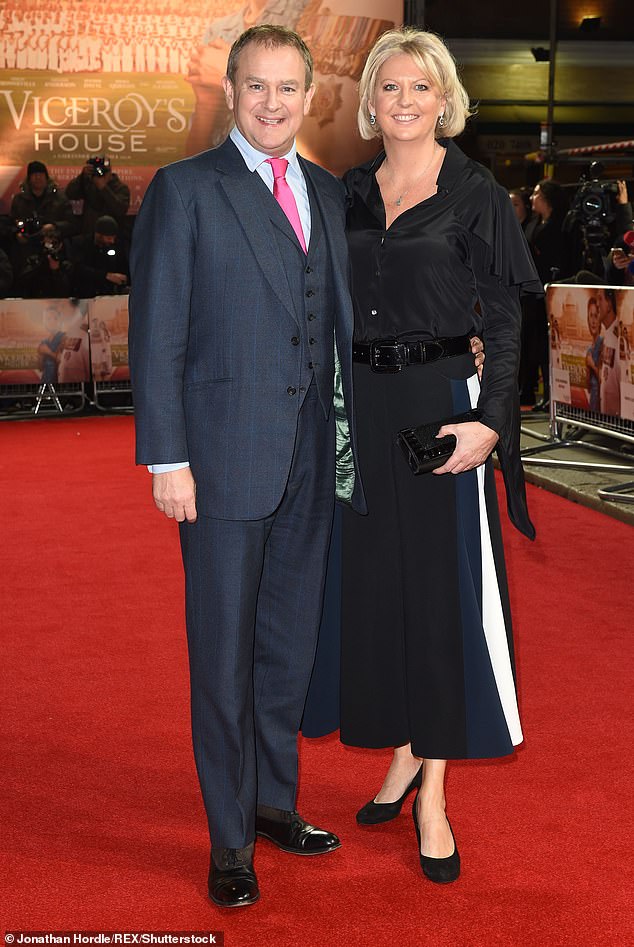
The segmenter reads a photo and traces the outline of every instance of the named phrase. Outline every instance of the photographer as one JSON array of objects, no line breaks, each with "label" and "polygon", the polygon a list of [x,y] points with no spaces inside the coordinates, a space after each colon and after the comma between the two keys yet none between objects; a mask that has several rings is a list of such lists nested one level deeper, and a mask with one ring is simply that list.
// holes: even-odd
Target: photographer
[{"label": "photographer", "polygon": [[119,226],[113,217],[105,215],[97,219],[94,232],[90,235],[81,235],[74,238],[71,245],[71,253],[74,266],[74,296],[81,298],[89,298],[101,295],[113,295],[127,292],[129,281],[129,265],[127,255],[119,240]]},{"label": "photographer", "polygon": [[[568,251],[562,229],[567,207],[564,189],[555,180],[545,179],[536,184],[531,196],[531,203],[534,216],[527,226],[525,233],[541,282],[545,284],[569,275]],[[522,343],[519,374],[520,400],[523,405],[532,405],[534,411],[547,411],[550,404],[548,322],[544,298],[531,297],[525,300],[522,309]],[[539,371],[542,377],[543,391],[542,400],[535,405]]]},{"label": "photographer", "polygon": [[17,295],[27,298],[63,298],[72,295],[73,269],[71,262],[67,258],[63,241],[59,229],[53,224],[44,224],[38,237],[39,245],[37,251],[29,256],[16,276],[15,289]]},{"label": "photographer", "polygon": [[80,175],[70,181],[66,188],[66,195],[70,200],[83,202],[80,228],[82,233],[92,235],[98,218],[107,215],[115,219],[121,228],[123,224],[130,205],[130,190],[112,170],[109,157],[103,156],[88,159]]},{"label": "photographer", "polygon": [[10,294],[13,282],[13,269],[9,258],[5,251],[0,248],[0,298],[7,298]]},{"label": "photographer", "polygon": [[71,206],[69,201],[50,178],[46,165],[36,160],[30,162],[27,167],[27,175],[18,192],[14,195],[11,203],[10,214],[15,224],[15,236],[11,254],[14,269],[19,270],[23,267],[27,257],[37,249],[41,227],[45,224],[53,224],[64,238],[73,233],[75,224]]},{"label": "photographer", "polygon": [[610,285],[634,285],[634,223],[631,203],[628,199],[626,182],[620,179],[617,184],[615,231],[618,236],[604,261],[606,282]]}]

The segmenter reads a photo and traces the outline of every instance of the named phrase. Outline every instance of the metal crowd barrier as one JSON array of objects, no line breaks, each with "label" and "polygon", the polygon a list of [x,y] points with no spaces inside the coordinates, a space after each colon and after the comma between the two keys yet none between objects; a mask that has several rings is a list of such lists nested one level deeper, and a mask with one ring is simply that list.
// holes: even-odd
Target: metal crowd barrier
[{"label": "metal crowd barrier", "polygon": [[[42,300],[10,299],[0,301],[0,420],[78,413],[90,405],[103,412],[129,412],[133,410],[132,391],[127,369],[128,296],[109,296],[78,300]],[[69,333],[69,351],[63,354],[65,372],[54,379],[43,380],[38,365],[38,346],[44,332],[54,333],[56,326],[60,332]]]},{"label": "metal crowd barrier", "polygon": [[[551,398],[549,434],[544,435],[523,423],[521,433],[544,442],[537,446],[523,449],[521,453],[522,464],[529,465],[630,474],[634,473],[634,457],[630,462],[624,452],[628,445],[634,445],[634,420],[615,415],[609,415]],[[554,290],[566,294],[561,323],[556,330],[571,346],[576,345],[579,352],[587,342],[582,341],[581,328],[574,325],[573,315],[580,307],[584,312],[588,299],[603,287],[554,284],[547,290],[548,310],[551,320],[549,327],[552,342],[553,323],[553,308],[550,304]],[[603,500],[618,500],[622,502],[634,502],[631,492],[634,488],[634,481],[621,484],[599,487],[598,494]],[[587,431],[622,443],[620,450],[600,444],[571,438],[565,431],[571,428]],[[570,448],[588,454],[590,459],[586,460],[556,457],[557,452]],[[619,289],[623,299],[634,300],[634,291]],[[553,350],[551,345],[551,396],[555,389],[553,373]],[[578,295],[579,303],[574,299]]]}]

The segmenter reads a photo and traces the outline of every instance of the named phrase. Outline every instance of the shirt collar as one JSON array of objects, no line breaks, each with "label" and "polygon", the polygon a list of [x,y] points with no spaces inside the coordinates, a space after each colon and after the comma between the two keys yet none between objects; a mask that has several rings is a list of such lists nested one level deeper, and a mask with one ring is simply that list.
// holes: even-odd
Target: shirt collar
[{"label": "shirt collar", "polygon": [[[449,192],[461,178],[464,167],[468,159],[451,138],[438,139],[439,144],[446,148],[446,154],[437,179],[438,188]],[[362,166],[363,170],[370,173],[376,172],[385,159],[385,152],[381,151],[373,160]]]},{"label": "shirt collar", "polygon": [[[263,163],[267,161],[267,156],[253,147],[242,134],[235,125],[230,132],[229,136],[238,149],[248,167],[249,171],[253,172]],[[288,153],[282,156],[289,162],[289,167],[293,169],[297,174],[301,174],[297,154],[296,142],[294,140],[293,144]]]}]

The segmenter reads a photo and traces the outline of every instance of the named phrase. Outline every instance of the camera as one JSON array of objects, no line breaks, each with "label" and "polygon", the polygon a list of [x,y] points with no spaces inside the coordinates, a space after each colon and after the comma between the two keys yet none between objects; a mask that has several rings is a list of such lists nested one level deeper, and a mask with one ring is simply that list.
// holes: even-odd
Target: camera
[{"label": "camera", "polygon": [[63,247],[63,243],[59,236],[55,234],[46,234],[42,240],[42,250],[45,256],[55,261],[60,262],[64,259]]},{"label": "camera", "polygon": [[20,219],[15,221],[16,233],[26,237],[32,237],[36,235],[40,232],[42,225],[39,219],[35,217],[30,217],[28,218]]},{"label": "camera", "polygon": [[111,169],[110,166],[110,159],[106,156],[100,156],[88,158],[86,163],[92,167],[92,176],[103,177],[109,173]]},{"label": "camera", "polygon": [[596,161],[591,163],[580,179],[579,186],[572,200],[566,221],[565,229],[571,229],[574,223],[580,224],[585,245],[592,250],[605,250],[610,240],[610,225],[615,219],[618,188],[615,180],[600,180],[600,176],[603,172],[603,165]]}]

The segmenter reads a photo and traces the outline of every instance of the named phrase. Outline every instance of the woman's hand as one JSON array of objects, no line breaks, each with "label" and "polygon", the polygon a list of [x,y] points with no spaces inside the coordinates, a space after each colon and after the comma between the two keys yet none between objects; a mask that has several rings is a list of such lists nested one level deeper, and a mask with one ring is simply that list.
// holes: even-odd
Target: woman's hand
[{"label": "woman's hand", "polygon": [[456,435],[457,442],[456,449],[444,465],[434,470],[434,474],[452,473],[457,474],[477,467],[483,464],[494,448],[499,438],[497,433],[490,428],[480,422],[467,422],[465,423],[444,425],[440,430],[437,437],[441,437],[451,434]]},{"label": "woman's hand", "polygon": [[470,339],[471,351],[475,358],[475,366],[477,370],[479,380],[481,381],[483,365],[485,360],[484,347],[482,340],[478,336],[474,336]]}]

